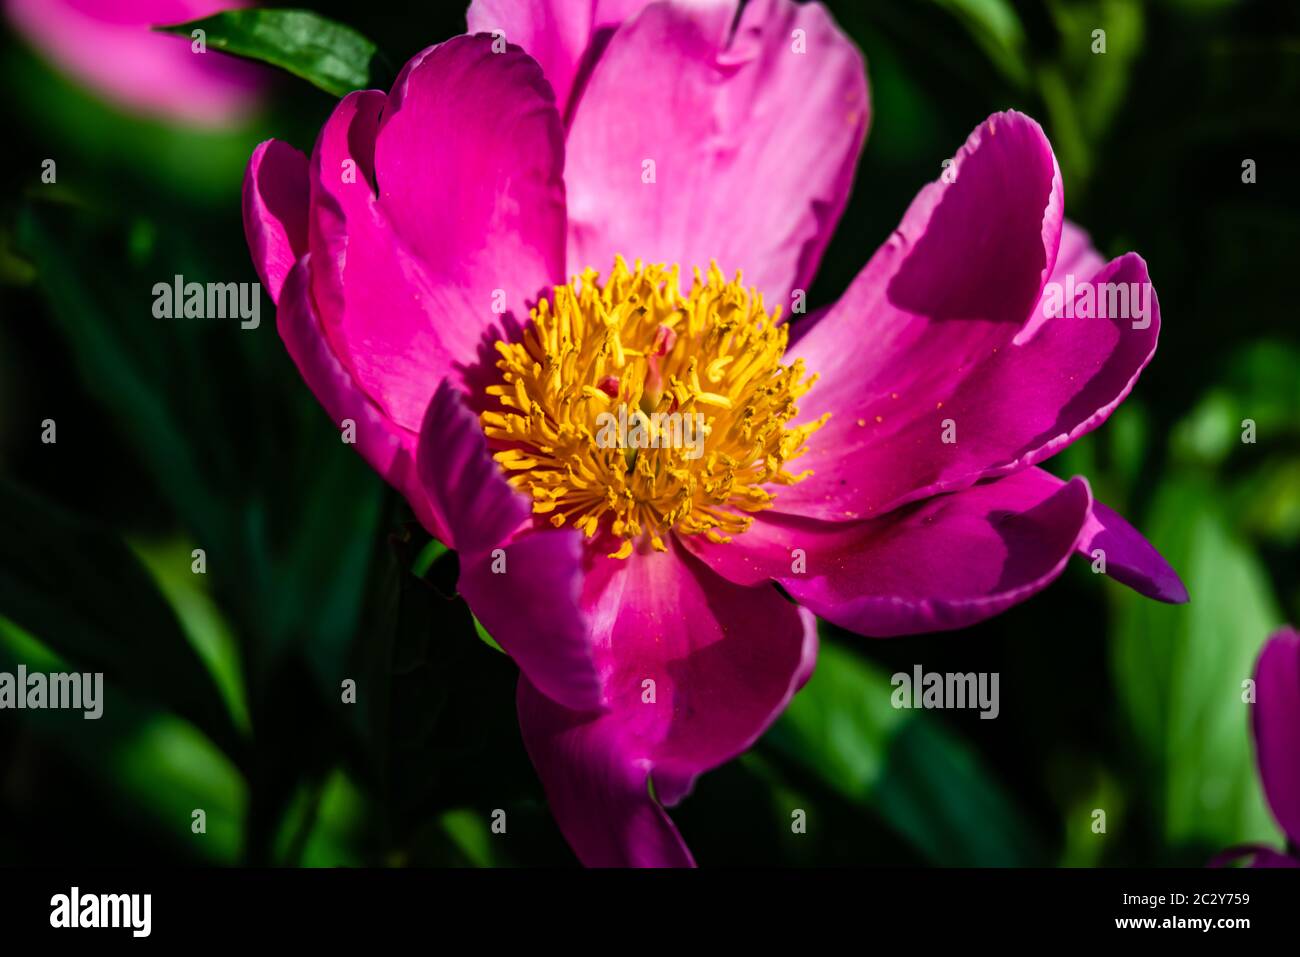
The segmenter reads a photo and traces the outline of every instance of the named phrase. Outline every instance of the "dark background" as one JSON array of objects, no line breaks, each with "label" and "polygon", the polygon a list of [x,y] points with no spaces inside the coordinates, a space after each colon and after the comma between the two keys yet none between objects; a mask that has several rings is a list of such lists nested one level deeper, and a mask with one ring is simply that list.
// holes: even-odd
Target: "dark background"
[{"label": "dark background", "polygon": [[[274,331],[273,305],[264,299],[261,328],[152,319],[152,285],[177,273],[223,281],[254,281],[239,217],[238,183],[252,146],[273,135],[308,151],[333,99],[296,79],[277,73],[258,118],[240,130],[200,134],[129,116],[92,98],[8,32],[0,34],[6,127],[0,221],[0,668],[104,670],[110,691],[101,721],[61,712],[0,712],[0,863],[570,864],[574,859],[549,816],[514,723],[514,665],[479,639],[454,589],[455,555],[436,556],[406,506],[344,445],[301,381]],[[1269,630],[1300,617],[1300,339],[1294,283],[1300,263],[1300,5],[1266,0],[1011,3],[952,0],[829,4],[866,56],[875,114],[852,197],[812,292],[810,307],[833,301],[974,126],[996,109],[1019,108],[1044,123],[1063,169],[1067,210],[1108,257],[1134,248],[1148,261],[1163,311],[1160,349],[1130,398],[1105,426],[1050,463],[1058,475],[1082,474],[1160,548],[1184,577],[1193,602],[1171,608],[1141,599],[1077,561],[1048,592],[975,629],[878,642],[826,630],[817,676],[752,752],[706,776],[673,815],[701,864],[1199,864],[1229,844],[1281,841],[1259,792],[1241,687]],[[319,2],[312,7],[371,36],[394,64],[464,28],[459,4]],[[890,673],[924,669],[1001,673],[1001,717],[897,711],[888,705]],[[58,159],[58,185],[40,184],[43,158]],[[342,679],[358,681],[358,704],[339,704]],[[57,420],[58,444],[40,443],[44,418]],[[808,812],[808,834],[790,833],[794,808]],[[194,547],[206,549],[207,575],[190,573]],[[488,830],[496,808],[508,811],[507,835]],[[1257,444],[1240,442],[1242,419],[1257,422]],[[191,833],[192,809],[206,810],[207,834]],[[1107,53],[1091,53],[1093,29],[1107,30]],[[1257,183],[1241,182],[1246,158],[1257,161]],[[1106,811],[1106,833],[1093,832],[1094,810]]]}]

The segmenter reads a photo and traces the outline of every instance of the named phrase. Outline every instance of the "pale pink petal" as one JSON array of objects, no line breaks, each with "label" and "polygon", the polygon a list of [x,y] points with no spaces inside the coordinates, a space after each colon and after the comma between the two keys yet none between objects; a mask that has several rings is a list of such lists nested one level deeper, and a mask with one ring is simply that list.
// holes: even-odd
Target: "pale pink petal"
[{"label": "pale pink petal", "polygon": [[265,79],[265,68],[214,51],[192,52],[190,38],[154,33],[151,26],[181,23],[246,5],[242,0],[5,0],[4,9],[14,26],[55,63],[85,85],[127,109],[203,127],[221,127],[243,120],[256,105],[256,91]]}]

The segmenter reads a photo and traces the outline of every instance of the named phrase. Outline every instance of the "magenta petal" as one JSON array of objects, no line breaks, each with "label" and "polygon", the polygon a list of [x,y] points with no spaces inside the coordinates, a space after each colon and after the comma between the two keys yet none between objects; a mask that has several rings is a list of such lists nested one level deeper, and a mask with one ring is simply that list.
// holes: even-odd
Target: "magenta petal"
[{"label": "magenta petal", "polygon": [[1072,273],[1080,277],[1092,276],[1104,266],[1106,261],[1093,246],[1088,232],[1070,220],[1065,220],[1063,224],[1057,258],[1051,277],[1053,280],[1062,281],[1066,275]]},{"label": "magenta petal", "polygon": [[757,0],[746,5],[731,40],[734,3],[651,3],[614,34],[574,112],[568,140],[569,260],[572,270],[591,266],[607,272],[616,253],[646,262],[680,263],[688,278],[693,265],[705,269],[714,258],[728,275],[743,270],[746,283],[763,292],[769,306],[790,305],[790,290],[807,287],[848,195],[870,114],[862,56],[819,4],[797,5],[787,0]]},{"label": "magenta petal", "polygon": [[307,251],[307,223],[310,194],[307,158],[300,152],[282,141],[268,140],[258,145],[252,154],[244,178],[242,199],[245,234],[255,267],[272,300],[277,302],[286,276],[303,253]]},{"label": "magenta petal", "polygon": [[1256,851],[1252,859],[1250,866],[1254,868],[1300,868],[1300,859],[1262,847]]},{"label": "magenta petal", "polygon": [[[800,610],[769,586],[748,589],[726,581],[674,544],[666,554],[635,555],[619,567],[610,559],[594,570],[588,588],[607,580],[606,588],[589,605],[592,621],[607,626],[597,633],[598,661],[606,677],[605,704],[633,732],[657,768],[679,780],[730,759],[751,745],[783,708],[806,671],[808,655],[816,653]],[[646,680],[655,681],[655,705],[643,703]],[[661,796],[670,804],[682,795],[679,788],[665,788]]]},{"label": "magenta petal", "polygon": [[1266,797],[1276,819],[1292,844],[1300,847],[1300,634],[1290,628],[1283,628],[1273,635],[1264,647],[1256,667],[1256,700],[1254,714],[1254,734],[1260,773]]},{"label": "magenta petal", "polygon": [[454,386],[444,381],[430,403],[421,434],[417,461],[422,485],[445,530],[445,541],[457,549],[460,563],[459,590],[480,621],[537,689],[558,703],[581,710],[601,705],[601,684],[594,667],[588,619],[579,604],[582,548],[580,535],[573,530],[533,532],[514,537],[531,513],[527,499],[511,488],[489,452],[482,429]]},{"label": "magenta petal", "polygon": [[604,719],[564,708],[531,686],[521,675],[517,695],[517,708],[523,740],[545,789],[551,812],[580,861],[590,867],[693,867],[695,863],[686,844],[662,806],[650,794],[646,762],[624,755],[615,725]]},{"label": "magenta petal", "polygon": [[539,293],[565,281],[565,237],[564,134],[553,94],[536,62],[514,45],[495,53],[491,36],[459,37],[431,47],[412,58],[397,78],[382,117],[375,147],[375,173],[386,218],[418,257],[434,282],[464,289],[471,308],[469,315],[437,316],[440,335],[460,353],[472,354],[500,306],[498,292],[504,293],[504,307],[522,318]]},{"label": "magenta petal", "polygon": [[[587,618],[577,602],[581,587],[581,537],[570,530],[529,534],[501,548],[500,554],[460,554],[459,591],[484,627],[516,663],[532,685],[558,705],[581,710],[599,708],[601,701],[601,684],[594,667]],[[504,571],[497,572],[497,562]]]},{"label": "magenta petal", "polygon": [[335,314],[333,325],[341,325],[346,307],[345,286],[360,283],[363,263],[350,262],[360,253],[370,260],[376,260],[387,244],[384,234],[372,224],[379,218],[374,211],[376,200],[372,186],[374,142],[386,98],[380,91],[368,90],[349,93],[340,100],[319,132],[309,161],[310,211],[308,230],[309,247],[317,260],[312,288],[314,297],[326,312]]},{"label": "magenta petal", "polygon": [[485,436],[476,416],[467,406],[462,393],[449,382],[442,382],[429,404],[420,434],[418,459],[421,478],[434,510],[449,534],[442,541],[462,553],[480,554],[491,550],[509,539],[527,523],[531,510],[527,498],[512,488],[488,450]]},{"label": "magenta petal", "polygon": [[751,529],[726,544],[714,545],[695,535],[688,543],[715,571],[733,581],[751,583],[766,577],[778,580],[795,599],[826,620],[864,635],[882,637],[961,628],[982,621],[1035,594],[1061,574],[1088,521],[1091,495],[1082,477],[1056,487],[1024,472],[956,493],[938,496],[867,522],[829,523],[762,513]]},{"label": "magenta petal", "polygon": [[589,71],[613,30],[647,4],[648,0],[591,0],[584,2],[569,0],[473,0],[467,12],[467,34],[485,33],[504,36],[506,41],[519,45],[538,62],[554,92],[561,114],[567,115],[584,73]]},{"label": "magenta petal", "polygon": [[416,434],[396,425],[364,393],[330,348],[314,308],[310,293],[310,253],[289,272],[282,289],[277,314],[277,329],[289,353],[308,386],[336,425],[342,429],[349,420],[355,424],[356,449],[375,470],[407,498],[418,518],[441,540],[446,534],[440,519],[434,515],[415,474]]},{"label": "magenta petal", "polygon": [[[831,413],[830,422],[812,438],[799,466],[815,470],[812,478],[779,492],[778,510],[833,521],[872,517],[894,506],[932,492],[971,484],[989,462],[971,459],[973,451],[1001,441],[1012,424],[984,423],[984,405],[1002,403],[1019,413],[1026,411],[1021,393],[971,396],[955,417],[950,406],[965,379],[996,357],[1004,355],[1028,318],[1055,263],[1062,223],[1062,187],[1053,152],[1039,125],[1029,118],[1014,112],[995,115],[977,128],[956,156],[953,182],[936,181],[925,187],[909,207],[898,229],[872,258],[836,305],[789,350],[821,378],[800,404],[803,420]],[[956,444],[940,442],[945,419],[956,418]],[[1059,365],[1053,356],[1047,376]]]},{"label": "magenta petal", "polygon": [[[1094,550],[1101,549],[1105,556],[1105,574],[1147,597],[1170,603],[1186,603],[1190,598],[1178,574],[1151,544],[1119,514],[1101,502],[1094,500],[1091,512],[1077,547],[1078,553],[1090,562],[1095,561]],[[1039,482],[1046,491],[1054,491],[1066,484],[1063,480],[1039,468],[1031,468],[1021,473],[1025,483]]]},{"label": "magenta petal", "polygon": [[807,573],[780,578],[792,596],[829,621],[863,634],[885,636],[963,628],[993,616],[1041,591],[1061,574],[1079,539],[1090,511],[1091,497],[1086,481],[1077,477],[1056,492],[1044,494],[1041,484],[1016,475],[924,502],[881,520],[869,539],[827,556],[830,567],[809,565]]},{"label": "magenta petal", "polygon": [[312,199],[308,241],[313,255],[312,291],[333,350],[368,395],[401,427],[417,432],[434,387],[458,365],[474,361],[474,344],[462,341],[459,349],[451,348],[441,335],[444,328],[460,339],[477,337],[482,327],[464,291],[453,284],[435,282],[414,252],[404,243],[379,206],[371,186],[374,143],[386,98],[378,91],[359,91],[344,96],[320,132],[310,166]]},{"label": "magenta petal", "polygon": [[[725,545],[714,545],[696,537],[685,540],[693,551],[731,581],[751,585],[768,579],[781,580],[790,573],[794,548],[803,547],[809,556],[834,550],[836,541],[852,542],[862,537],[875,523],[827,523],[776,514],[759,516],[754,528]],[[1177,573],[1150,543],[1112,508],[1094,500],[1075,550],[1090,562],[1094,560],[1093,550],[1100,548],[1106,551],[1106,574],[1146,596],[1170,603],[1187,602],[1187,591]],[[1047,497],[1068,483],[1036,467],[1016,474],[1017,484],[1033,497]]]},{"label": "magenta petal", "polygon": [[[1094,501],[1090,518],[1078,548],[1081,555],[1091,561],[1097,548],[1104,552],[1106,574],[1147,597],[1174,604],[1186,603],[1189,599],[1186,588],[1177,573],[1150,543],[1120,515],[1103,503]],[[1031,470],[1057,484],[1062,481],[1038,469]]]},{"label": "magenta petal", "polygon": [[[978,353],[955,348],[946,365],[897,367],[862,392],[863,400],[842,410],[838,427],[834,419],[814,437],[806,465],[822,473],[779,496],[777,509],[803,513],[806,502],[816,517],[828,517],[813,498],[819,489],[853,512],[877,513],[936,493],[963,488],[980,480],[1017,471],[1047,458],[1104,422],[1129,393],[1155,352],[1160,324],[1159,306],[1143,260],[1132,252],[1111,262],[1094,275],[1074,277],[1069,288],[1122,288],[1146,299],[1146,316],[1110,315],[1108,296],[1098,296],[1096,313],[1087,317],[1056,315]],[[844,486],[838,483],[850,472],[861,472],[861,479]],[[935,328],[930,334],[941,345],[946,332]],[[942,441],[949,425],[955,442]],[[825,405],[825,398],[812,403],[816,409]]]},{"label": "magenta petal", "polygon": [[1214,868],[1234,866],[1238,861],[1247,860],[1246,866],[1253,868],[1300,868],[1300,860],[1262,845],[1242,845],[1230,848],[1216,855],[1206,866]]},{"label": "magenta petal", "polygon": [[[1071,274],[1078,279],[1091,278],[1106,265],[1106,261],[1095,249],[1087,232],[1069,220],[1063,220],[1056,264],[1048,282],[1065,283]],[[1034,333],[1038,326],[1050,318],[1044,300],[1041,296],[1031,313],[1028,322],[1018,335],[1023,340]]]},{"label": "magenta petal", "polygon": [[674,545],[667,554],[634,555],[624,563],[600,558],[587,574],[585,598],[595,633],[597,666],[605,680],[604,713],[579,713],[540,704],[521,687],[520,714],[525,743],[541,777],[560,828],[585,864],[593,865],[633,863],[690,863],[684,848],[674,851],[676,833],[648,791],[649,779],[663,804],[674,804],[688,792],[697,774],[728,760],[751,745],[783,709],[811,669],[816,651],[815,618],[788,602],[770,585],[747,589],[724,581]]}]

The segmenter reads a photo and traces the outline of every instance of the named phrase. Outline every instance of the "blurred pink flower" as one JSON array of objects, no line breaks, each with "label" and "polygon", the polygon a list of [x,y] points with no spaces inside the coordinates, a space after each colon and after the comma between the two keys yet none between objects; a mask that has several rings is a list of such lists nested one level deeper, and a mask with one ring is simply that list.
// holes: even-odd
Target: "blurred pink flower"
[{"label": "blurred pink flower", "polygon": [[[684,798],[698,774],[746,750],[780,713],[815,665],[816,615],[868,636],[964,628],[1029,597],[1057,578],[1072,554],[1105,551],[1106,573],[1161,601],[1187,599],[1177,575],[1133,528],[1093,497],[1084,478],[1063,482],[1035,466],[1108,418],[1154,353],[1160,318],[1154,295],[1140,323],[1053,291],[1078,279],[1150,286],[1144,261],[1133,253],[1106,263],[1064,218],[1060,172],[1042,129],[1021,113],[997,113],[973,131],[945,178],[925,187],[837,304],[790,327],[777,312],[801,300],[847,200],[870,112],[863,58],[821,5],[774,0],[685,2],[486,2],[470,6],[470,35],[429,48],[409,61],[391,91],[347,95],[324,126],[310,159],[278,140],[257,147],[245,176],[244,224],[256,267],[279,306],[278,329],[307,383],[337,423],[354,420],[358,451],[406,497],[430,532],[459,551],[461,595],[521,669],[517,703],[523,737],[564,835],[585,864],[689,865],[692,856],[663,808]],[[701,415],[708,428],[699,456],[682,444],[632,450],[602,443],[597,424],[617,407],[639,416]],[[619,253],[651,265],[605,272]],[[744,269],[745,285],[708,264]]]},{"label": "blurred pink flower", "polygon": [[1253,728],[1258,768],[1266,800],[1287,841],[1285,853],[1260,844],[1237,847],[1223,853],[1213,862],[1220,864],[1246,857],[1254,867],[1300,867],[1300,635],[1290,626],[1276,631],[1264,645],[1256,665]]},{"label": "blurred pink flower", "polygon": [[217,52],[192,53],[190,39],[154,33],[151,26],[179,23],[248,5],[244,0],[4,0],[6,14],[16,29],[56,65],[105,98],[126,109],[204,127],[226,126],[238,121],[252,109],[262,68]]}]

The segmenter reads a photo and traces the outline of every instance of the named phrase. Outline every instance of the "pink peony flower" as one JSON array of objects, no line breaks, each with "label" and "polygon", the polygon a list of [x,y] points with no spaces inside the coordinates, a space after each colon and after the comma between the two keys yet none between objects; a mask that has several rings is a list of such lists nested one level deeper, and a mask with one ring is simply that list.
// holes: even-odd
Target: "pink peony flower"
[{"label": "pink peony flower", "polygon": [[151,27],[185,22],[246,5],[248,0],[5,0],[5,11],[16,28],[58,66],[105,97],[129,109],[201,126],[223,126],[242,118],[252,107],[259,67],[216,52],[193,53],[188,39],[151,32]]},{"label": "pink peony flower", "polygon": [[[869,636],[963,628],[1029,597],[1058,576],[1072,553],[1104,549],[1108,574],[1157,599],[1185,601],[1180,580],[1148,543],[1076,478],[1064,483],[1035,466],[1104,420],[1128,393],[1157,346],[1158,306],[1139,323],[1049,300],[1052,278],[1148,283],[1146,264],[1134,253],[1105,264],[1063,216],[1061,175],[1041,128],[1018,112],[993,115],[968,138],[947,178],[923,188],[898,228],[833,308],[788,327],[782,312],[806,290],[846,200],[870,115],[863,59],[819,4],[753,0],[736,19],[736,0],[578,5],[540,0],[471,5],[469,29],[499,32],[453,38],[412,58],[390,91],[349,94],[325,124],[310,159],[278,140],[257,147],[245,176],[245,226],[256,267],[278,304],[278,329],[307,383],[337,423],[354,420],[360,453],[407,498],[430,532],[459,551],[461,595],[521,669],[517,704],[523,737],[562,832],[587,865],[686,865],[692,856],[664,810],[687,795],[696,776],[749,748],[813,670],[817,616]],[[608,441],[610,419],[641,424],[660,447]]]}]

